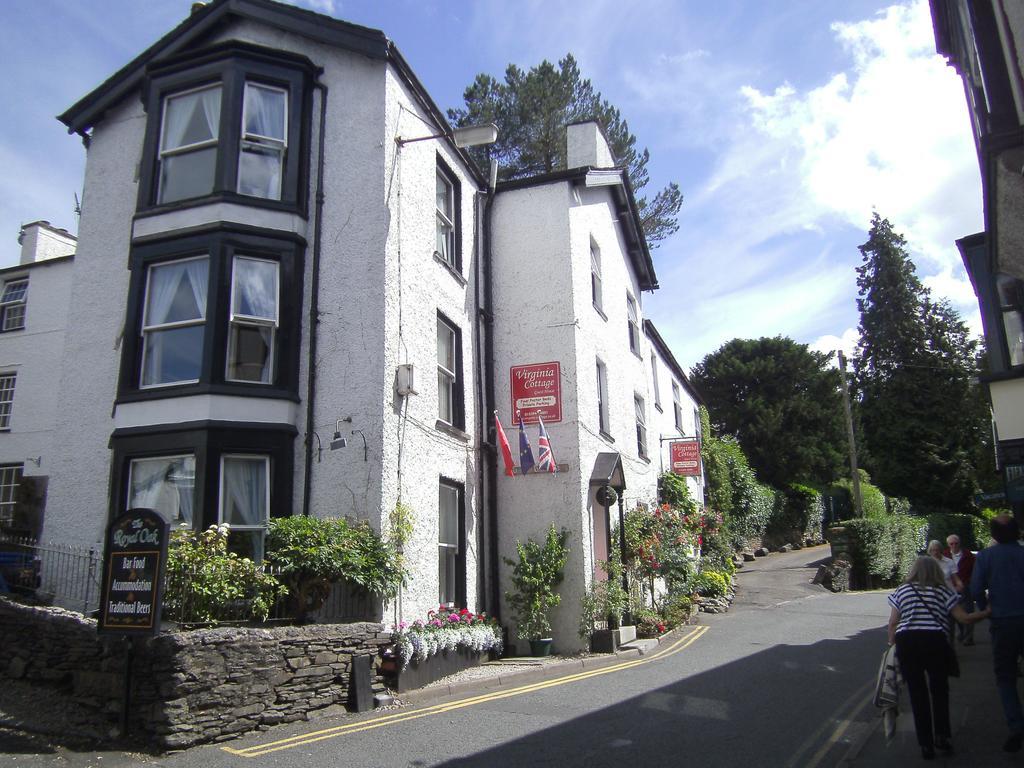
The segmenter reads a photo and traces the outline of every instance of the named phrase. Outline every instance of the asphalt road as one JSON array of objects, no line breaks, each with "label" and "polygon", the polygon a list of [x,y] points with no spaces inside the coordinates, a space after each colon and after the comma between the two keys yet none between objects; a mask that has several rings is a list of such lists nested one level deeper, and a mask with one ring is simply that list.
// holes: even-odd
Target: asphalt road
[{"label": "asphalt road", "polygon": [[168,768],[238,766],[367,767],[486,766],[490,768],[662,765],[734,766],[752,764],[790,768],[834,767],[874,715],[867,703],[885,636],[885,593],[834,594],[810,583],[818,561],[829,554],[826,546],[763,558],[738,572],[738,598],[727,615],[701,615],[701,625],[687,628],[646,657],[517,689],[490,690],[474,698],[284,726],[234,740],[157,758],[109,753],[102,755],[63,755],[69,764],[113,766],[147,764]]}]

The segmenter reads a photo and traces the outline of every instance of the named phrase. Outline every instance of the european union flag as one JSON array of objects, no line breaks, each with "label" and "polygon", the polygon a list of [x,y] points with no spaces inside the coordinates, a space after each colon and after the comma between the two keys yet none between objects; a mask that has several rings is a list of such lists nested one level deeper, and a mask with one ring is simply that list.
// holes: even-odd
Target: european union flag
[{"label": "european union flag", "polygon": [[519,420],[519,445],[520,465],[522,474],[526,474],[535,466],[535,460],[529,440],[526,434],[521,414]]}]

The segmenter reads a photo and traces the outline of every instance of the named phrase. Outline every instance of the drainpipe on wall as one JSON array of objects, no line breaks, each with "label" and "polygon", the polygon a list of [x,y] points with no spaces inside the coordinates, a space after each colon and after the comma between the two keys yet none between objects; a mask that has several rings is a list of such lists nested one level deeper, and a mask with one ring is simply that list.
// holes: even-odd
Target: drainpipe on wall
[{"label": "drainpipe on wall", "polygon": [[[317,170],[315,192],[315,213],[310,295],[309,328],[309,355],[306,406],[306,427],[302,514],[308,517],[310,507],[312,464],[312,437],[314,430],[314,403],[316,368],[316,358],[319,316],[318,302],[322,232],[322,217],[324,201],[323,182],[325,162],[325,142],[326,108],[328,87],[318,80],[313,85],[321,94],[318,146]],[[322,69],[317,72],[317,78],[323,73]]]},{"label": "drainpipe on wall", "polygon": [[[481,435],[490,436],[492,428],[489,424],[495,409],[495,391],[493,337],[493,286],[491,240],[491,218],[495,191],[492,183],[489,189],[482,220],[483,244],[481,258],[483,270],[483,306],[478,314],[483,324],[484,350],[483,358],[484,372],[484,412],[481,421]],[[487,495],[487,527],[488,539],[487,558],[490,586],[490,594],[487,601],[490,615],[500,622],[500,610],[497,479],[497,450],[494,439],[481,440],[486,475]]]}]

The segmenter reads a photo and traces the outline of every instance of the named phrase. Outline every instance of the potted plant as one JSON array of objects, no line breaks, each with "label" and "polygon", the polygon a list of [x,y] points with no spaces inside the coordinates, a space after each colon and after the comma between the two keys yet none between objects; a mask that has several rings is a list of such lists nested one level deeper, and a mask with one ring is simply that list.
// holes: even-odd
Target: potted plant
[{"label": "potted plant", "polygon": [[579,635],[582,639],[590,639],[592,652],[599,653],[614,652],[619,645],[619,631],[622,615],[628,604],[628,596],[621,583],[621,566],[616,560],[599,562],[599,567],[606,573],[604,581],[595,577],[581,602],[581,617]]},{"label": "potted plant", "polygon": [[548,610],[560,604],[560,596],[556,589],[563,579],[568,553],[568,530],[557,531],[552,523],[542,545],[529,538],[526,543],[516,542],[518,561],[504,557],[505,563],[513,568],[511,580],[516,590],[506,593],[506,597],[512,609],[520,638],[530,641],[532,655],[538,656],[550,654],[552,641]]}]

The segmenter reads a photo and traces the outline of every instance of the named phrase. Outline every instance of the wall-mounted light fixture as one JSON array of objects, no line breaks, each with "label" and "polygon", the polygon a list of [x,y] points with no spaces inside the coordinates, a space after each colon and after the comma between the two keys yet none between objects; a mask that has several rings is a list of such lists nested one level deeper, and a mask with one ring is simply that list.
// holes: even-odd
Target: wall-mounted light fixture
[{"label": "wall-mounted light fixture", "polygon": [[341,423],[346,422],[351,423],[353,417],[349,416],[342,419],[337,420],[336,425],[336,429],[329,445],[331,451],[347,447],[347,439],[342,437],[341,432]]},{"label": "wall-mounted light fixture", "polygon": [[490,144],[496,141],[498,133],[497,127],[492,123],[483,125],[456,128],[450,133],[444,132],[426,136],[407,139],[396,137],[395,141],[400,146],[410,143],[445,137],[452,139],[457,147],[462,148]]}]

